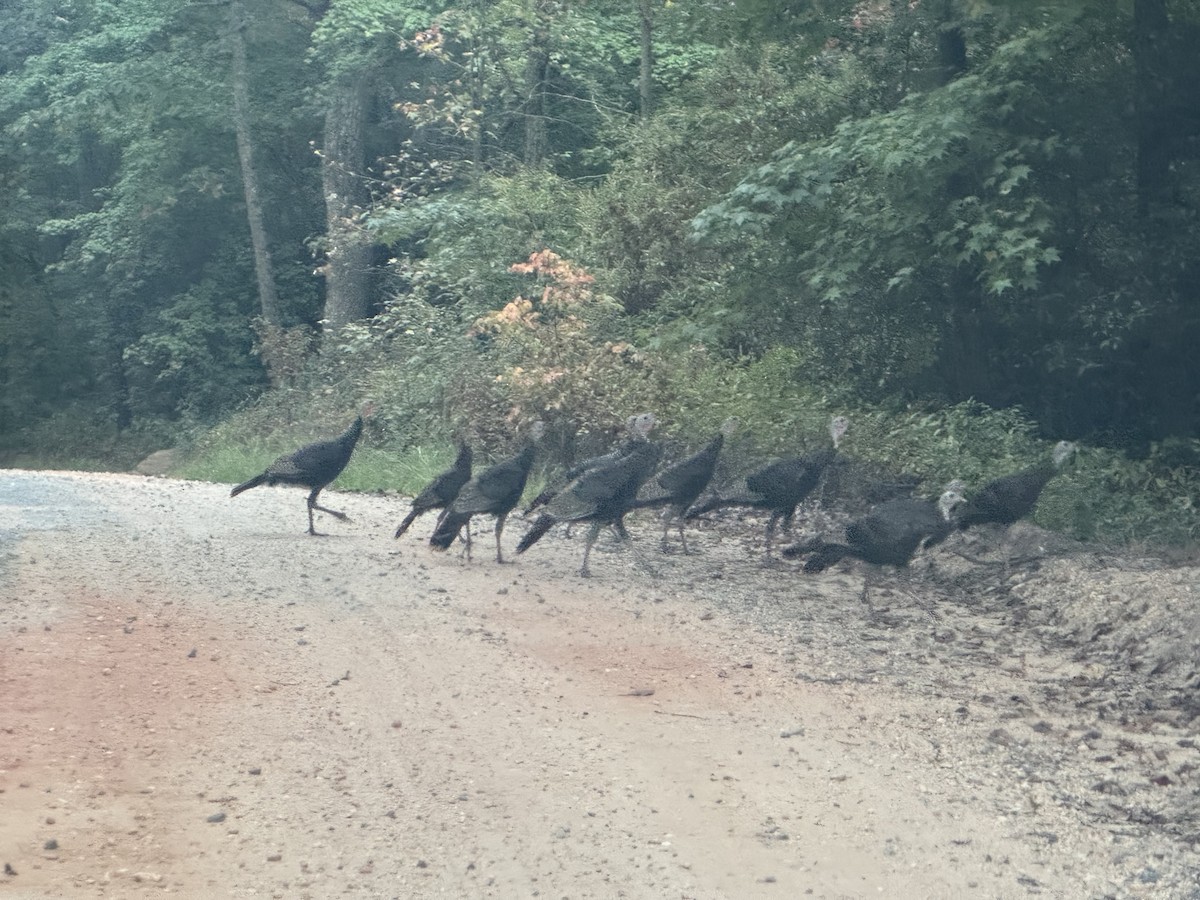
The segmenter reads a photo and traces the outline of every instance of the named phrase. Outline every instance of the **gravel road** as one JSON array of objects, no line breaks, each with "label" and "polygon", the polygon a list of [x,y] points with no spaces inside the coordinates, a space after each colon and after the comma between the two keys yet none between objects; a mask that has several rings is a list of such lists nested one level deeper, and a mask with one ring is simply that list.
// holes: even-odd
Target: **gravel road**
[{"label": "gravel road", "polygon": [[[403,497],[325,493],[322,501],[351,515],[351,523],[318,518],[328,537],[308,537],[302,490],[266,487],[230,500],[227,486],[118,475],[0,471],[0,897],[555,898],[1200,898],[1200,579],[1196,567],[1065,543],[1031,526],[952,540],[905,575],[877,574],[864,603],[862,566],[844,564],[814,579],[791,563],[761,564],[761,521],[732,516],[692,531],[693,556],[660,553],[652,517],[632,525],[644,560],[602,538],[588,580],[577,575],[582,543],[556,532],[510,565],[494,563],[489,522],[479,522],[474,561],[428,551],[429,515],[398,542],[390,536],[409,506]],[[504,535],[510,554],[524,528],[518,517]]]}]

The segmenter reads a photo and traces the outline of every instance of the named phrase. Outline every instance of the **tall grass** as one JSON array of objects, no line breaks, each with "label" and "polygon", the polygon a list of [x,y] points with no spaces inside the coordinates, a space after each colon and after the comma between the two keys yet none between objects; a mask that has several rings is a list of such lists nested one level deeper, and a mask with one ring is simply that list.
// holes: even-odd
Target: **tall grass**
[{"label": "tall grass", "polygon": [[[335,482],[334,487],[341,490],[395,492],[406,495],[416,495],[436,474],[453,463],[454,447],[426,449],[418,447],[399,452],[359,446],[347,467]],[[261,472],[278,456],[295,449],[299,445],[273,441],[248,444],[221,444],[208,447],[190,456],[172,474],[180,478],[237,484]]]}]

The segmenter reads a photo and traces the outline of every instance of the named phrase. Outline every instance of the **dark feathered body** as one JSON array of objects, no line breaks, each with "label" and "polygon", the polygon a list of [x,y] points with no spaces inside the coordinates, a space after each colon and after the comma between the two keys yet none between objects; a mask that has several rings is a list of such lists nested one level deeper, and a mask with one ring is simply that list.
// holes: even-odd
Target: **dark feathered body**
[{"label": "dark feathered body", "polygon": [[265,471],[231,489],[231,497],[261,485],[273,486],[277,484],[296,485],[311,488],[307,502],[310,534],[316,534],[313,519],[313,510],[320,510],[343,520],[347,518],[344,514],[318,505],[316,501],[320,492],[342,472],[350,460],[363,428],[363,416],[359,415],[345,431],[335,438],[311,443],[291,453],[281,456],[269,465]]},{"label": "dark feathered body", "polygon": [[848,427],[848,420],[838,415],[831,421],[830,428],[833,446],[798,457],[793,457],[770,463],[750,473],[744,480],[745,491],[731,496],[715,496],[698,504],[687,512],[686,517],[691,519],[711,510],[732,506],[741,506],[762,509],[770,513],[765,533],[766,555],[769,560],[771,555],[774,532],[780,521],[790,529],[797,508],[813,491],[819,483],[824,472],[837,456],[837,448]]},{"label": "dark feathered body", "polygon": [[626,423],[627,437],[607,453],[582,460],[569,467],[562,475],[538,494],[523,511],[525,515],[548,504],[566,484],[570,483],[589,470],[606,466],[618,461],[645,441],[656,420],[653,413],[642,413],[629,417]]},{"label": "dark feathered body", "polygon": [[993,480],[984,486],[970,501],[959,517],[957,525],[962,529],[985,523],[1011,524],[1032,513],[1043,489],[1056,472],[1052,465],[1047,464],[1034,469]]},{"label": "dark feathered body", "polygon": [[825,469],[833,460],[835,453],[831,448],[801,457],[788,459],[767,465],[747,476],[746,486],[760,496],[763,507],[776,512],[788,523],[793,519],[796,507],[806,499],[816,487]]},{"label": "dark feathered body", "polygon": [[[540,433],[539,427],[533,438],[520,453],[486,469],[465,483],[454,500],[447,508],[430,539],[431,547],[443,550],[448,548],[474,514],[489,514],[496,517],[496,539],[497,561],[502,563],[501,536],[506,518],[519,501],[524,491],[536,455],[535,442]],[[468,558],[470,558],[470,539],[468,534]]]},{"label": "dark feathered body", "polygon": [[956,517],[956,525],[960,530],[986,523],[995,523],[1007,526],[1029,515],[1034,511],[1041,494],[1048,483],[1074,454],[1076,449],[1073,444],[1063,441],[1054,448],[1052,460],[1017,473],[992,480],[983,486],[966,504]]},{"label": "dark feathered body", "polygon": [[546,506],[546,512],[540,516],[518,544],[517,552],[522,553],[535,543],[558,522],[592,522],[592,527],[587,538],[580,574],[587,575],[590,550],[601,528],[606,524],[618,527],[621,519],[632,507],[639,489],[652,474],[661,457],[661,446],[642,439],[623,456],[612,463],[587,470],[562,488]]},{"label": "dark feathered body", "polygon": [[846,543],[816,541],[784,549],[783,555],[790,558],[807,553],[813,554],[805,564],[804,571],[810,573],[820,572],[847,556],[879,565],[907,566],[918,550],[942,542],[953,528],[947,517],[949,510],[962,499],[952,492],[946,492],[938,503],[913,499],[898,499],[881,504],[869,513],[849,524],[846,529]]},{"label": "dark feathered body", "polygon": [[460,442],[456,458],[451,467],[439,474],[414,498],[411,510],[398,527],[394,536],[398,538],[405,533],[415,519],[424,513],[436,509],[444,509],[456,499],[462,488],[471,479],[473,454],[471,447],[464,442]]},{"label": "dark feathered body", "polygon": [[790,527],[797,508],[812,492],[819,482],[822,474],[834,457],[835,451],[827,449],[802,457],[795,457],[773,462],[749,474],[744,480],[746,491],[732,496],[716,496],[702,502],[687,512],[688,519],[716,509],[733,506],[741,506],[765,510],[771,514],[766,529],[766,555],[770,556],[774,532],[781,520],[786,527]]},{"label": "dark feathered body", "polygon": [[678,521],[683,552],[688,552],[682,518],[711,482],[726,436],[736,426],[736,420],[729,420],[704,448],[664,469],[651,479],[650,495],[639,499],[633,505],[634,509],[664,506],[669,508],[669,515],[665,518],[662,545],[666,549],[666,537],[672,521]]}]

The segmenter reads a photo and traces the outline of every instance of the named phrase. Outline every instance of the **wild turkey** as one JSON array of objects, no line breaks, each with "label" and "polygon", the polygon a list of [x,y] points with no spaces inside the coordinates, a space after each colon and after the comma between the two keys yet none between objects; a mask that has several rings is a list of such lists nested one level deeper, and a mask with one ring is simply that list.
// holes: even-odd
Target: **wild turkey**
[{"label": "wild turkey", "polygon": [[665,552],[668,548],[667,536],[673,521],[678,526],[683,553],[689,553],[684,530],[684,515],[710,483],[725,439],[735,431],[739,423],[735,416],[724,421],[719,431],[704,448],[688,457],[673,464],[651,478],[651,485],[657,488],[659,492],[636,500],[632,508],[637,509],[664,506],[668,507],[663,521],[662,547]]},{"label": "wild turkey", "polygon": [[1072,442],[1060,441],[1054,448],[1050,461],[1014,474],[998,478],[986,484],[972,497],[955,517],[955,526],[961,530],[988,522],[1008,526],[1032,513],[1043,490],[1048,483],[1075,454],[1077,447]]},{"label": "wild turkey", "polygon": [[617,461],[641,443],[645,441],[657,421],[653,413],[644,412],[639,414],[629,416],[626,422],[626,438],[607,453],[585,459],[573,465],[537,495],[524,510],[523,514],[527,516],[533,511],[549,503],[563,487],[590,469],[600,467]]},{"label": "wild turkey", "polygon": [[436,509],[445,510],[457,497],[460,491],[470,478],[472,473],[472,448],[465,442],[459,441],[457,457],[451,467],[437,475],[413,500],[411,510],[397,528],[394,537],[399,538],[404,534],[416,518],[426,512]]},{"label": "wild turkey", "polygon": [[234,497],[247,490],[265,484],[272,487],[277,484],[296,485],[310,488],[307,504],[310,535],[318,535],[314,527],[314,510],[325,512],[343,521],[348,521],[347,514],[318,505],[317,499],[322,490],[338,477],[349,462],[361,434],[365,418],[374,412],[374,404],[367,404],[349,427],[336,438],[311,443],[293,452],[279,457],[260,474],[234,487],[229,496]]},{"label": "wild turkey", "polygon": [[[528,440],[523,450],[515,456],[495,464],[467,481],[454,500],[447,508],[430,539],[430,547],[446,551],[473,515],[484,513],[496,516],[495,538],[497,563],[503,563],[501,537],[506,518],[519,501],[523,493],[535,458],[536,444],[544,432],[544,422],[533,422]],[[469,528],[466,537],[467,559],[472,558]]]},{"label": "wild turkey", "polygon": [[632,443],[627,453],[610,463],[589,469],[562,488],[546,505],[546,512],[541,514],[518,544],[517,553],[523,553],[559,522],[591,522],[592,526],[587,536],[580,574],[585,577],[590,575],[588,564],[591,549],[602,527],[607,524],[622,533],[621,520],[634,503],[638,490],[653,472],[661,457],[661,446],[644,439],[654,424],[653,416],[639,417],[635,433],[643,438]]},{"label": "wild turkey", "polygon": [[918,549],[934,546],[944,540],[954,528],[951,518],[954,509],[965,500],[962,495],[947,489],[936,503],[913,499],[899,499],[883,503],[866,515],[850,523],[846,529],[847,543],[827,542],[819,539],[784,548],[781,554],[788,559],[811,553],[804,567],[806,573],[819,573],[848,555],[877,565],[907,566]]},{"label": "wild turkey", "polygon": [[744,480],[745,492],[730,496],[717,496],[701,502],[686,513],[686,518],[691,519],[715,509],[733,506],[743,506],[767,510],[771,514],[765,530],[766,560],[771,559],[773,537],[776,526],[782,520],[785,528],[790,529],[797,506],[810,495],[819,482],[824,471],[835,458],[840,441],[848,430],[849,420],[842,416],[836,416],[831,420],[829,432],[834,446],[799,457],[788,458],[768,464],[749,474]]}]

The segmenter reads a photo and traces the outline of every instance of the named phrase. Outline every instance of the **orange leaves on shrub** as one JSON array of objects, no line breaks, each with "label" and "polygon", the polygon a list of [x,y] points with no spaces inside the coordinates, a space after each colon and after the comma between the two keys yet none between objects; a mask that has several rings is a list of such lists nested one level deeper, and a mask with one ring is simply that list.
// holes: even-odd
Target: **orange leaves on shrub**
[{"label": "orange leaves on shrub", "polygon": [[593,336],[591,327],[613,302],[594,290],[595,278],[586,269],[546,248],[530,255],[527,260],[509,266],[510,272],[535,278],[541,290],[519,295],[503,307],[477,319],[471,333],[495,338],[497,347],[515,355],[511,366],[495,377],[495,384],[502,389],[506,400],[529,416],[549,415],[565,431],[620,420],[623,391],[643,373],[644,361],[627,342],[605,342]]},{"label": "orange leaves on shrub", "polygon": [[594,277],[583,268],[548,249],[532,253],[527,261],[511,265],[509,271],[520,274],[532,274],[548,281],[541,294],[542,306],[564,309],[585,303],[592,299],[592,293],[589,286],[594,283]]},{"label": "orange leaves on shrub", "polygon": [[519,296],[499,310],[491,312],[477,319],[470,332],[471,336],[483,333],[502,333],[517,330],[536,330],[539,324],[539,315],[534,309],[532,302],[521,296]]}]

